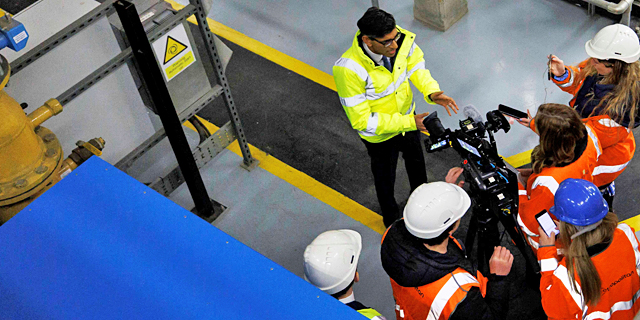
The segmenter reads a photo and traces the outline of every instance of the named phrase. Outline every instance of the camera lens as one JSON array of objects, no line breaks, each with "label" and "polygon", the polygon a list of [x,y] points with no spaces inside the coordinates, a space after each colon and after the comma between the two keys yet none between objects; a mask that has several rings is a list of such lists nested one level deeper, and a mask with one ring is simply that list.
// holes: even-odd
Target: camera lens
[{"label": "camera lens", "polygon": [[432,137],[437,139],[445,133],[445,130],[440,120],[437,115],[437,111],[430,114],[426,117],[423,120],[423,124],[426,128],[429,133]]}]

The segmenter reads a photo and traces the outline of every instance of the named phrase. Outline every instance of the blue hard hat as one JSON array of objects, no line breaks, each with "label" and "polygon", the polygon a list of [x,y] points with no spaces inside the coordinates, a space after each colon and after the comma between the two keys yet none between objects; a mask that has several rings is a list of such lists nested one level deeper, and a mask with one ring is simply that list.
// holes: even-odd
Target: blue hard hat
[{"label": "blue hard hat", "polygon": [[598,188],[591,182],[580,179],[567,179],[561,182],[555,194],[554,206],[550,208],[550,212],[560,220],[578,226],[585,226],[593,224],[603,219],[609,211],[608,205],[602,196]]}]

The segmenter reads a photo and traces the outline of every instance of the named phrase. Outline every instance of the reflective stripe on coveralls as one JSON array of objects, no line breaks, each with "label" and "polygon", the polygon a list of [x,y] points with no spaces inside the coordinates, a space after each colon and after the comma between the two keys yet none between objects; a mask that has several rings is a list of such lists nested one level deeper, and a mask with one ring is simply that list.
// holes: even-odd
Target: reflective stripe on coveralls
[{"label": "reflective stripe on coveralls", "polygon": [[624,171],[634,155],[635,151],[635,139],[632,131],[604,115],[586,118],[584,121],[593,127],[594,132],[598,138],[603,150],[602,154],[599,158],[593,173],[594,179],[593,183],[600,187],[608,184],[612,182]]},{"label": "reflective stripe on coveralls", "polygon": [[[478,287],[484,296],[486,292],[486,279],[480,280],[473,276],[463,269],[458,268],[446,276],[432,283],[418,287],[403,287],[399,285],[391,278],[391,282],[394,296],[397,306],[397,314],[401,317],[408,320],[426,319],[431,320],[448,319],[455,310],[458,304],[464,300],[468,291],[473,287]],[[484,278],[479,272],[478,277]]]},{"label": "reflective stripe on coveralls", "polygon": [[[601,141],[602,155],[598,160],[593,176],[593,183],[600,187],[608,184],[612,182],[626,169],[626,165],[632,158],[635,151],[635,140],[631,131],[614,121],[607,115],[596,115],[587,117],[583,121],[590,124]],[[575,75],[587,66],[590,60],[590,58],[583,61],[576,66],[567,66],[566,68],[569,75],[565,80],[559,81],[554,78],[553,82],[557,85],[564,91],[574,96],[569,103],[570,106],[575,108],[576,98],[584,83],[584,79],[577,83],[574,83]]]},{"label": "reflective stripe on coveralls", "polygon": [[558,263],[555,247],[549,247],[541,248],[538,255],[541,263],[541,288],[545,310],[550,318],[572,317],[576,315],[583,319],[631,319],[640,308],[637,301],[640,296],[640,279],[638,275],[638,268],[640,264],[640,251],[638,251],[638,242],[633,229],[621,222],[616,229],[613,240],[607,249],[591,258],[601,278],[602,284],[601,300],[594,306],[585,306],[578,278],[575,291],[571,283],[564,259]]},{"label": "reflective stripe on coveralls", "polygon": [[[446,311],[444,310],[453,296],[461,289],[466,285],[472,283],[479,284],[477,280],[470,274],[466,272],[462,272],[460,273],[452,273],[450,277],[445,284],[439,291],[433,301],[430,308],[427,320],[437,320],[444,311],[448,313],[443,315],[447,319],[455,309]],[[455,304],[456,306],[462,299]],[[466,296],[466,292],[464,292],[464,296]]]},{"label": "reflective stripe on coveralls", "polygon": [[589,124],[585,124],[588,138],[587,146],[580,157],[572,163],[563,167],[548,167],[542,168],[541,172],[537,174],[533,173],[528,179],[526,188],[519,183],[519,198],[520,206],[517,221],[525,235],[535,254],[539,246],[537,240],[537,236],[538,224],[534,216],[543,210],[549,210],[553,205],[555,193],[560,183],[568,178],[583,179],[589,181],[593,181],[592,173],[599,157],[602,153],[599,141]]},{"label": "reflective stripe on coveralls", "polygon": [[[396,302],[396,314],[399,319],[414,320],[423,320],[427,319],[431,320],[448,319],[455,310],[458,304],[464,300],[468,291],[474,287],[478,287],[483,297],[485,296],[488,279],[478,271],[476,278],[462,268],[458,268],[446,276],[434,282],[418,287],[403,287],[397,284],[394,280],[390,278],[394,297]],[[459,242],[454,238],[450,236],[449,240],[453,241],[461,250],[462,248]],[[384,233],[382,242],[387,234]]]}]

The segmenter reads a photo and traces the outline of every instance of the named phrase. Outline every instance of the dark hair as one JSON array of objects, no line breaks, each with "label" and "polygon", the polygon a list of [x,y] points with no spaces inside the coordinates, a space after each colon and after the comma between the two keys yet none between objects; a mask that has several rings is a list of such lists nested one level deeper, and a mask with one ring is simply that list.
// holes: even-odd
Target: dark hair
[{"label": "dark hair", "polygon": [[343,295],[354,285],[355,281],[355,275],[354,278],[350,284],[347,287],[340,291],[331,295],[333,297],[337,299]]},{"label": "dark hair", "polygon": [[575,147],[579,140],[583,138],[586,130],[581,120],[579,115],[576,110],[566,105],[551,103],[547,103],[540,106],[535,117],[535,125],[540,137],[540,144],[533,149],[531,156],[533,172],[540,173],[544,167],[554,167],[573,162],[575,157]]},{"label": "dark hair", "polygon": [[370,7],[358,21],[357,25],[360,31],[361,35],[365,35],[370,37],[381,38],[390,33],[396,28],[396,24],[394,16],[376,7]]},{"label": "dark hair", "polygon": [[437,237],[430,239],[419,239],[425,244],[431,246],[442,244],[449,236],[450,231],[453,230],[454,227],[456,223],[455,222],[451,225]]}]

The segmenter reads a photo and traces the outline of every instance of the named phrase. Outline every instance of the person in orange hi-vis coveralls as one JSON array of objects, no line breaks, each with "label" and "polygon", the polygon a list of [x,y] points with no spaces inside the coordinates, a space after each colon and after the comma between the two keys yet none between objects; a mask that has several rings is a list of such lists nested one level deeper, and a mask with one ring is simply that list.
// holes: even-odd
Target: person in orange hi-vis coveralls
[{"label": "person in orange hi-vis coveralls", "polygon": [[534,216],[543,210],[548,210],[553,206],[554,196],[559,184],[566,179],[573,178],[592,180],[592,173],[601,153],[601,149],[593,128],[588,124],[583,124],[577,112],[568,106],[560,104],[543,104],[539,108],[535,117],[531,122],[540,136],[540,144],[534,148],[531,156],[532,160],[532,169],[520,169],[519,182],[519,210],[517,220],[522,230],[527,236],[528,241],[535,253],[538,247],[538,223]]},{"label": "person in orange hi-vis coveralls", "polygon": [[[586,43],[585,48],[590,58],[575,66],[566,66],[558,57],[551,55],[549,63],[552,80],[560,89],[573,95],[570,105],[576,109],[581,116],[594,130],[600,141],[603,153],[599,158],[593,174],[593,181],[600,189],[611,207],[615,190],[613,182],[624,170],[634,155],[635,141],[631,130],[640,124],[640,114],[637,109],[640,102],[640,61],[640,44],[637,34],[626,25],[616,24],[605,27]],[[528,119],[521,119],[525,124]]]},{"label": "person in orange hi-vis coveralls", "polygon": [[561,183],[555,197],[555,205],[550,210],[559,220],[559,240],[563,245],[564,257],[558,261],[555,230],[549,236],[540,228],[540,248],[537,253],[541,268],[541,280],[540,287],[543,307],[549,319],[608,319],[612,320],[632,319],[640,309],[638,298],[640,294],[640,278],[638,274],[640,259],[639,243],[633,229],[624,223],[619,223],[616,215],[609,211],[608,205],[595,185],[585,180],[567,179]]},{"label": "person in orange hi-vis coveralls", "polygon": [[381,248],[381,258],[383,267],[390,277],[393,293],[396,304],[396,320],[412,320],[505,319],[508,310],[509,294],[509,283],[505,278],[509,274],[514,257],[505,247],[496,247],[489,263],[490,274],[486,277],[479,271],[474,263],[466,257],[464,246],[452,236],[459,225],[462,217],[470,207],[471,201],[467,193],[459,186],[464,182],[454,184],[464,169],[455,167],[449,171],[445,182],[435,182],[421,185],[412,193],[404,210],[403,217],[392,224],[383,236]]}]

